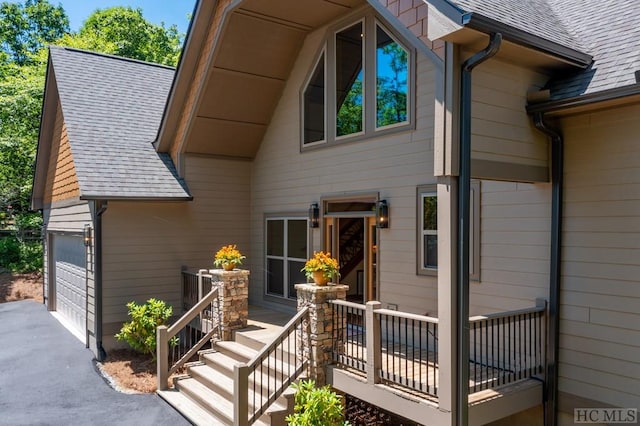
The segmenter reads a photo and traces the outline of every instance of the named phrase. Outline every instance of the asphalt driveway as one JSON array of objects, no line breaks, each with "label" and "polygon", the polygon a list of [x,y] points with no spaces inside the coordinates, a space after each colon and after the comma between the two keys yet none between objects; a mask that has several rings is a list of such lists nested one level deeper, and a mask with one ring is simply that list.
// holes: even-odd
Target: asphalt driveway
[{"label": "asphalt driveway", "polygon": [[32,301],[22,301],[0,304],[0,425],[189,425],[187,421],[156,395],[128,395],[113,390],[104,380],[95,368],[92,353],[47,312],[43,305]]}]

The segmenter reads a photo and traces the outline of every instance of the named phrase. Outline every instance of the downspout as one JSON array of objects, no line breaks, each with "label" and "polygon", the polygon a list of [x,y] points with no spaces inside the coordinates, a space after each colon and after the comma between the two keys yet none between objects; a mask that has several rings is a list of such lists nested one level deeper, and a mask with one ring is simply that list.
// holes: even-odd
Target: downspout
[{"label": "downspout", "polygon": [[102,277],[102,215],[107,209],[107,201],[96,201],[95,234],[94,244],[95,248],[95,298],[96,339],[97,361],[103,361],[106,357],[106,352],[103,347],[102,343],[103,331],[102,304],[102,286],[103,282]]},{"label": "downspout", "polygon": [[457,409],[456,424],[460,426],[468,425],[469,366],[469,300],[470,214],[471,147],[471,95],[472,83],[471,74],[473,69],[496,54],[501,46],[502,38],[501,33],[492,33],[487,47],[464,61],[461,67],[460,130],[458,212],[458,239],[457,310],[456,332],[457,336],[457,364],[456,403]]},{"label": "downspout", "polygon": [[551,150],[552,209],[551,216],[550,253],[550,283],[548,313],[548,326],[546,348],[545,395],[545,426],[553,426],[557,425],[558,393],[558,370],[557,365],[559,353],[559,327],[560,321],[559,317],[561,282],[562,217],[563,189],[564,142],[561,134],[556,130],[548,126],[544,119],[544,113],[539,112],[534,114],[534,124],[537,129],[549,137],[552,143]]}]

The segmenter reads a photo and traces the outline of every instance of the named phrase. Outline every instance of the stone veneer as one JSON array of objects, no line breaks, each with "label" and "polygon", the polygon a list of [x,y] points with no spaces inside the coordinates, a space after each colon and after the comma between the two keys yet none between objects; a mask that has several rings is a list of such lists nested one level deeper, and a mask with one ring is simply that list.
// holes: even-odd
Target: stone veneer
[{"label": "stone veneer", "polygon": [[303,335],[299,336],[302,342],[302,353],[308,360],[310,364],[310,379],[314,379],[318,386],[326,385],[326,366],[331,363],[332,351],[333,313],[332,305],[327,301],[338,299],[345,300],[349,286],[338,284],[323,286],[319,286],[312,284],[296,284],[298,311],[304,307],[309,307],[309,328],[302,327],[301,333],[306,334],[309,329],[310,336]]},{"label": "stone veneer", "polygon": [[209,271],[212,277],[212,287],[218,287],[219,294],[218,298],[219,302],[220,315],[221,335],[221,340],[233,340],[233,331],[247,326],[248,312],[248,280],[250,273],[248,270],[244,270],[236,269],[232,271],[227,271],[220,269],[213,269]]}]

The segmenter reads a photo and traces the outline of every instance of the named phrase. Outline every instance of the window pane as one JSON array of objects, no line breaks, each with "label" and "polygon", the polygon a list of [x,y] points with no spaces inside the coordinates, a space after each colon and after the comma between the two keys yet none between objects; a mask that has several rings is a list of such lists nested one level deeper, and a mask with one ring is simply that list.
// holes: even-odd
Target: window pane
[{"label": "window pane", "polygon": [[297,295],[296,291],[294,287],[295,284],[303,283],[307,282],[305,275],[301,270],[304,266],[305,262],[289,261],[289,266],[288,273],[289,271],[288,279],[289,277],[288,293],[288,297],[296,299]]},{"label": "window pane", "polygon": [[284,274],[284,266],[283,268],[284,261],[280,259],[267,259],[267,293],[274,294],[284,296]]},{"label": "window pane", "polygon": [[423,255],[424,253],[423,266],[425,268],[437,268],[438,261],[437,258],[437,235],[423,235],[423,242],[424,246]]},{"label": "window pane", "polygon": [[362,23],[358,23],[336,34],[336,126],[336,135],[341,136],[361,132],[363,128],[363,57],[362,53],[363,33]]},{"label": "window pane", "polygon": [[303,259],[307,259],[307,233],[308,225],[306,220],[288,220],[288,231],[287,254],[288,257]]},{"label": "window pane", "polygon": [[437,196],[423,196],[423,230],[437,230]]},{"label": "window pane", "polygon": [[279,256],[283,256],[284,252],[283,250],[284,244],[284,220],[267,220],[267,255]]},{"label": "window pane", "polygon": [[376,126],[379,127],[407,121],[408,69],[408,53],[401,45],[396,42],[381,28],[377,25],[376,38],[376,103],[377,107],[376,114]]},{"label": "window pane", "polygon": [[325,72],[324,74],[325,65],[323,53],[306,88],[304,94],[304,144],[325,140],[324,128],[325,130]]}]

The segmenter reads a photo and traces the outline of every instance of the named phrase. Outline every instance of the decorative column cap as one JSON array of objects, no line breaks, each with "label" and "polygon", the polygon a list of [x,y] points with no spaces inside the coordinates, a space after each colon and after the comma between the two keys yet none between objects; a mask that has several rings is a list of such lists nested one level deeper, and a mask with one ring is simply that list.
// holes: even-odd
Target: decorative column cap
[{"label": "decorative column cap", "polygon": [[245,269],[235,269],[231,271],[227,271],[223,269],[211,269],[210,268],[209,273],[213,275],[234,276],[250,275],[250,271]]},{"label": "decorative column cap", "polygon": [[320,286],[310,283],[301,283],[294,286],[297,291],[305,291],[315,293],[328,293],[340,291],[348,291],[349,286],[344,284],[340,284],[330,283],[324,286]]}]

